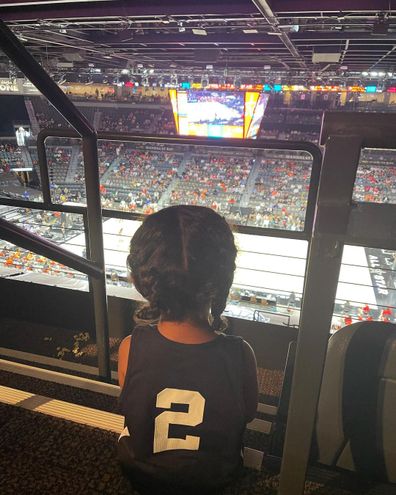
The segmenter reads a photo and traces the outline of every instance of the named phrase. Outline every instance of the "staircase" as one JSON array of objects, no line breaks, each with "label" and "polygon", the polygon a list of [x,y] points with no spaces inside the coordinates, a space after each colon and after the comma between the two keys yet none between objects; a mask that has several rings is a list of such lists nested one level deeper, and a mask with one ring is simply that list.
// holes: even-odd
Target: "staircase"
[{"label": "staircase", "polygon": [[259,159],[256,159],[256,163],[253,165],[251,170],[246,184],[245,189],[241,197],[240,206],[243,207],[247,207],[249,202],[250,197],[254,189],[256,180],[257,177],[260,169],[260,164]]},{"label": "staircase", "polygon": [[32,103],[30,99],[25,99],[25,105],[29,118],[31,124],[31,128],[33,136],[37,136],[40,130],[40,127],[36,117],[36,114]]},{"label": "staircase", "polygon": [[80,161],[79,157],[81,149],[80,145],[73,145],[71,155],[69,167],[65,178],[65,182],[71,183],[74,182],[78,167],[80,163]]},{"label": "staircase", "polygon": [[27,147],[25,146],[20,146],[22,160],[26,168],[32,168],[33,170],[33,164],[32,159]]},{"label": "staircase", "polygon": [[120,163],[121,157],[116,157],[105,172],[100,179],[101,183],[104,184],[110,174]]},{"label": "staircase", "polygon": [[94,115],[93,123],[94,129],[98,131],[99,129],[100,124],[101,120],[102,112],[99,110],[97,110]]},{"label": "staircase", "polygon": [[178,178],[182,175],[186,168],[187,163],[190,161],[192,153],[188,151],[184,156],[184,157],[177,170],[177,173],[172,180],[169,185],[160,198],[158,202],[158,207],[165,207],[169,203],[171,192],[174,190],[177,183],[180,179]]}]

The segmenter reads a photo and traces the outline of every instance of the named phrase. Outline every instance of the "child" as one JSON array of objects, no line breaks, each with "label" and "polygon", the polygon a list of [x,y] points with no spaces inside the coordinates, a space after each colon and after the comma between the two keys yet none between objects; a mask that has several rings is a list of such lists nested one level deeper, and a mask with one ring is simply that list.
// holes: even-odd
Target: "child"
[{"label": "child", "polygon": [[258,393],[255,355],[250,346],[240,338],[219,333],[224,327],[222,316],[234,275],[236,252],[233,235],[225,219],[209,208],[183,205],[166,208],[146,218],[131,240],[128,264],[135,287],[149,303],[134,315],[142,322],[121,344],[119,355],[119,381],[122,388],[120,400],[121,411],[125,418],[125,428],[118,442],[120,460],[135,482],[148,488],[148,493],[166,493],[167,488],[172,487],[171,493],[203,493],[224,486],[235,478],[242,464],[242,439],[245,427],[256,415]]}]

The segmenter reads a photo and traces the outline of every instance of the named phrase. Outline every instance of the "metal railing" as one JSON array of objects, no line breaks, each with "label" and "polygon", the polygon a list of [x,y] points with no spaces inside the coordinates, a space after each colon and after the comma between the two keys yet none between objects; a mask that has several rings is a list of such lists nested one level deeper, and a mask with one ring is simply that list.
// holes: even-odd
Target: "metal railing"
[{"label": "metal railing", "polygon": [[[98,360],[99,374],[101,378],[107,381],[111,380],[108,339],[109,335],[108,328],[107,303],[106,292],[101,207],[99,188],[99,176],[97,142],[97,136],[93,127],[26,49],[20,41],[4,23],[0,20],[0,46],[5,53],[25,75],[75,129],[78,136],[82,137],[87,200],[86,216],[88,241],[87,255],[92,265],[101,268],[101,274],[96,277],[89,276],[90,288],[92,293],[94,310],[96,335],[98,350]],[[42,208],[52,209],[48,172],[41,165],[40,170],[43,198]],[[46,160],[40,154],[42,150],[38,149],[39,161]]]}]

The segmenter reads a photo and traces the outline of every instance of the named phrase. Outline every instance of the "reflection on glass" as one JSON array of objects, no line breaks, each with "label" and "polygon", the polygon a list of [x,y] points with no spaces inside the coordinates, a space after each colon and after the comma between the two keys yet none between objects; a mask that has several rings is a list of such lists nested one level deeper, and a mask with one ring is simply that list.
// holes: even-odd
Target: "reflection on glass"
[{"label": "reflection on glass", "polygon": [[42,201],[41,193],[37,189],[39,184],[37,172],[34,166],[29,152],[27,147],[18,145],[16,139],[7,138],[0,141],[0,197],[23,200],[38,201]]},{"label": "reflection on glass", "polygon": [[[70,213],[46,211],[2,206],[0,210],[0,217],[28,231],[51,241],[70,251],[80,255],[85,255],[85,237],[82,216]],[[61,264],[13,245],[5,241],[0,241],[0,265],[7,268],[24,272],[36,272],[68,277],[86,279],[85,275],[79,273]]]}]

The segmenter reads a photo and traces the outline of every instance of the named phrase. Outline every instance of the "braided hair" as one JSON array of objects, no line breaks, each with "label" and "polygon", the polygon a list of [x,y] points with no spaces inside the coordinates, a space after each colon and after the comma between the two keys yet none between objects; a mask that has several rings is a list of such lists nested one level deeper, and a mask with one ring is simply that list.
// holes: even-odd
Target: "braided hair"
[{"label": "braided hair", "polygon": [[233,279],[235,267],[236,249],[232,232],[225,219],[209,208],[197,206],[182,205],[166,208],[147,217],[131,239],[130,252],[127,261],[135,287],[149,303],[136,311],[135,319],[146,321],[155,321],[160,318],[171,321],[198,320],[199,316],[210,309],[213,330],[222,330],[224,325],[221,315],[225,308],[228,295]]}]

